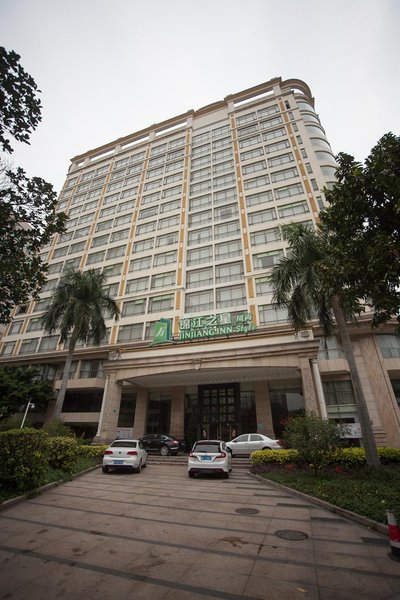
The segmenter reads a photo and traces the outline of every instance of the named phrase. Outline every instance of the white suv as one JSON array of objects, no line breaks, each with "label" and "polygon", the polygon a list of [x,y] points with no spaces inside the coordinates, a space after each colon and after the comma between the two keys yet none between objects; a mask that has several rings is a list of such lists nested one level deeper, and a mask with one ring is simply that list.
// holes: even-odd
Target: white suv
[{"label": "white suv", "polygon": [[218,440],[198,440],[193,446],[188,459],[188,476],[193,478],[195,474],[203,473],[205,474],[220,473],[227,479],[231,470],[231,454],[228,450],[224,441]]}]

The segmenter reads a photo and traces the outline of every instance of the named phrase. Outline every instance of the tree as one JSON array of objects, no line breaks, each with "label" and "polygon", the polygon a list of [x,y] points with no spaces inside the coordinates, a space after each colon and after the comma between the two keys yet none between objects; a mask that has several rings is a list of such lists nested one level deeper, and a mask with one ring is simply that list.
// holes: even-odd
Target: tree
[{"label": "tree", "polygon": [[330,336],[336,326],[348,364],[360,421],[367,462],[372,467],[380,464],[367,406],[347,326],[347,321],[363,310],[361,303],[348,289],[343,289],[339,281],[335,281],[329,276],[332,265],[332,258],[329,252],[330,247],[326,231],[315,231],[301,224],[290,224],[283,228],[283,234],[289,245],[290,253],[276,264],[272,270],[271,279],[274,291],[274,299],[279,305],[287,307],[289,321],[297,330],[303,328],[317,315],[326,336]]},{"label": "tree", "polygon": [[41,103],[37,95],[38,90],[35,81],[23,68],[19,62],[21,57],[14,51],[7,52],[4,47],[0,47],[0,143],[4,151],[13,152],[7,134],[19,141],[29,144],[29,136],[41,120]]},{"label": "tree", "polygon": [[106,278],[104,274],[91,270],[84,272],[70,270],[63,275],[52,297],[50,306],[42,318],[43,327],[49,334],[60,331],[60,341],[67,343],[68,351],[61,384],[54,413],[56,417],[60,415],[65,396],[68,379],[76,344],[79,340],[85,343],[90,342],[98,346],[106,335],[106,328],[104,317],[106,312],[117,321],[120,312],[116,302],[106,293],[104,286]]},{"label": "tree", "polygon": [[395,316],[400,324],[400,137],[388,133],[381,138],[366,160],[364,166],[354,160],[352,156],[342,153],[337,156],[338,166],[336,173],[337,182],[331,190],[324,190],[329,207],[321,213],[321,227],[329,233],[329,252],[332,259],[329,274],[329,284],[340,281],[341,287],[374,307],[373,326],[387,321]]},{"label": "tree", "polygon": [[25,407],[28,401],[33,402],[37,408],[44,412],[46,411],[48,402],[54,399],[54,390],[51,382],[43,378],[39,369],[34,367],[30,367],[26,369],[3,366],[0,366],[0,411],[4,419],[5,418],[16,413],[21,412],[21,407]]},{"label": "tree", "polygon": [[26,302],[30,297],[37,298],[41,288],[46,280],[47,265],[42,260],[39,254],[41,248],[49,242],[53,234],[63,231],[66,218],[65,213],[56,213],[57,198],[51,185],[40,178],[28,179],[22,169],[18,168],[15,172],[7,171],[6,181],[0,190],[0,323],[8,323],[11,319],[11,312],[14,306]]},{"label": "tree", "polygon": [[[36,298],[40,289],[45,281],[46,265],[39,256],[39,249],[48,243],[52,234],[64,232],[66,217],[64,213],[56,213],[57,200],[52,185],[37,177],[29,179],[21,168],[14,170],[3,165],[0,169],[0,323],[5,324],[11,320],[11,311],[15,305],[26,302],[31,297]],[[37,96],[37,87],[33,79],[19,63],[20,56],[13,51],[9,52],[0,46],[0,146],[5,152],[12,153],[9,137],[25,143],[29,143],[29,136],[41,120],[41,103]]]}]

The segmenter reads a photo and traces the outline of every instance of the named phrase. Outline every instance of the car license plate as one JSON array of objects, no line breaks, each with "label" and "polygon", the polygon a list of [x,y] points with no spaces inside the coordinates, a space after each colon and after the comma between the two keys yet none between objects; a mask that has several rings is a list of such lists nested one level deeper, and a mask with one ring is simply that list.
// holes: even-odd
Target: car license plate
[{"label": "car license plate", "polygon": [[113,464],[117,465],[121,465],[125,463],[124,462],[123,460],[115,460],[114,459]]},{"label": "car license plate", "polygon": [[207,461],[211,461],[212,457],[210,456],[203,456],[202,455],[201,460]]}]

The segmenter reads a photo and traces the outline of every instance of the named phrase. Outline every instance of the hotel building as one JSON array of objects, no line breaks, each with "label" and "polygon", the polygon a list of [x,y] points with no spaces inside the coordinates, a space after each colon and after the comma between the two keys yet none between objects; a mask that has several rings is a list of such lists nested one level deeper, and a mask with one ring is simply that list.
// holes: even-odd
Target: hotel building
[{"label": "hotel building", "polygon": [[[59,201],[59,209],[69,213],[68,229],[41,252],[49,265],[48,278],[39,301],[19,306],[1,341],[0,363],[17,366],[37,364],[58,389],[66,352],[57,335],[45,335],[39,321],[65,268],[101,270],[106,273],[109,292],[119,303],[122,318],[116,323],[108,319],[108,335],[101,347],[77,346],[61,417],[79,433],[101,440],[113,440],[116,436],[163,432],[186,438],[189,444],[203,435],[226,440],[245,432],[280,436],[287,418],[305,410],[352,424],[349,436],[359,439],[358,419],[346,360],[336,338],[325,339],[317,322],[297,334],[288,323],[286,311],[273,303],[269,272],[287,251],[281,235],[281,225],[297,221],[314,228],[325,199],[321,190],[334,182],[335,158],[314,106],[310,88],[300,80],[276,78],[199,109],[192,110],[73,158]],[[372,331],[368,312],[357,326],[349,326],[376,439],[380,445],[400,446],[400,339],[390,324]]]}]

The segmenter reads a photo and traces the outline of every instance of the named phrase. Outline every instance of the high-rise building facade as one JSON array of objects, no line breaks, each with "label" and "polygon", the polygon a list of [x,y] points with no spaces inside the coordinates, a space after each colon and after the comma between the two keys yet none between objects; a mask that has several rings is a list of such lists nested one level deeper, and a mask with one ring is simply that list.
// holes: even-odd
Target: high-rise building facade
[{"label": "high-rise building facade", "polygon": [[[227,97],[223,100],[150,127],[73,158],[59,201],[59,209],[68,212],[67,230],[41,252],[49,264],[48,279],[37,302],[18,307],[2,341],[0,362],[16,366],[36,363],[58,389],[66,353],[57,336],[43,333],[40,320],[63,271],[68,268],[101,270],[106,273],[110,295],[118,301],[122,313],[118,323],[108,320],[108,335],[101,347],[77,347],[61,417],[78,431],[106,441],[121,436],[165,431],[192,441],[204,435],[226,439],[249,432],[280,435],[288,417],[307,410],[351,424],[349,436],[359,439],[358,419],[346,360],[336,338],[324,339],[317,322],[298,334],[288,325],[286,311],[274,304],[269,275],[272,267],[288,252],[280,232],[282,224],[299,221],[313,228],[324,205],[323,187],[334,184],[335,158],[313,104],[310,89],[303,81],[276,79]],[[400,339],[389,325],[372,332],[368,312],[358,326],[350,329],[376,438],[379,444],[400,445]]]}]

